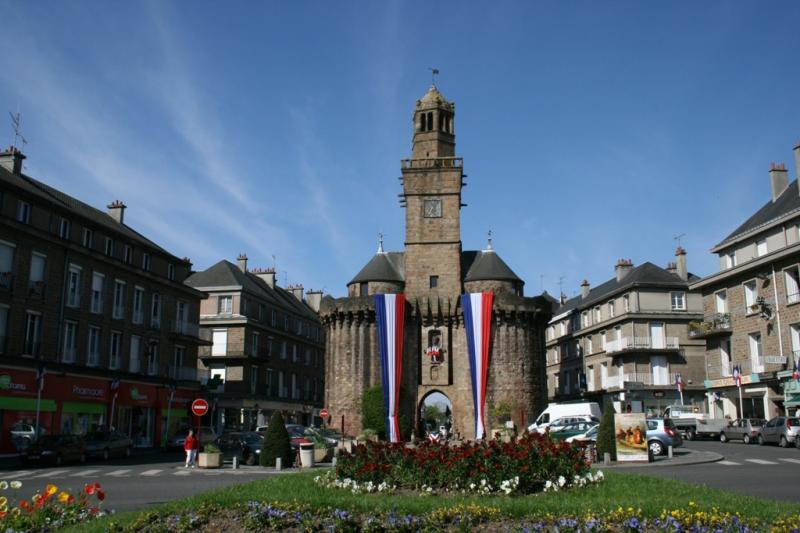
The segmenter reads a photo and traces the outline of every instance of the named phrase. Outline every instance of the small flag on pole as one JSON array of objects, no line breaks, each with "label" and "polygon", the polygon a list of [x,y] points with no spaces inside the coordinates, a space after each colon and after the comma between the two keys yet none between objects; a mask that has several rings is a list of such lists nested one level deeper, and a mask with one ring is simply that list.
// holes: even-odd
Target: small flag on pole
[{"label": "small flag on pole", "polygon": [[800,368],[798,367],[798,363],[795,361],[794,365],[793,370],[792,378],[800,382]]},{"label": "small flag on pole", "polygon": [[112,380],[110,387],[112,391],[115,391],[119,389],[120,382],[119,379],[116,379]]},{"label": "small flag on pole", "polygon": [[38,392],[42,392],[44,388],[44,385],[46,370],[44,366],[40,366],[37,371],[36,378],[36,384]]},{"label": "small flag on pole", "polygon": [[733,378],[737,386],[737,387],[741,387],[741,373],[740,369],[738,365],[733,366]]},{"label": "small flag on pole", "polygon": [[675,383],[679,392],[683,392],[683,385],[682,378],[680,373],[676,373],[675,378]]}]

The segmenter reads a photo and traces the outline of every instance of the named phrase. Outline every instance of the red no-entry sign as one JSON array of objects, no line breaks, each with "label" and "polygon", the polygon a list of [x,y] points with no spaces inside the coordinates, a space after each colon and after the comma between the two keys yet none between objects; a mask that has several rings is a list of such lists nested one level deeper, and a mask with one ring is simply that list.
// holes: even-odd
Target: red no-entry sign
[{"label": "red no-entry sign", "polygon": [[191,410],[194,415],[199,417],[205,415],[209,409],[209,405],[207,401],[203,399],[195,399],[191,405]]},{"label": "red no-entry sign", "polygon": [[324,419],[327,419],[329,415],[329,411],[326,409],[324,408],[320,410],[320,417]]}]

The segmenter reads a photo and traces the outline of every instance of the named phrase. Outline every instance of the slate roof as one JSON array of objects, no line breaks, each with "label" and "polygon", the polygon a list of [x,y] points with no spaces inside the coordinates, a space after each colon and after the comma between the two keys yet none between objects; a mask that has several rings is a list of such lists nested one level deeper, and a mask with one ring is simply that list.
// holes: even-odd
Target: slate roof
[{"label": "slate roof", "polygon": [[375,255],[348,284],[374,281],[397,282],[404,282],[404,252],[378,252]]},{"label": "slate roof", "polygon": [[680,287],[688,288],[688,284],[701,278],[690,273],[688,282],[683,280],[678,276],[650,262],[646,262],[634,268],[618,283],[616,276],[601,284],[591,289],[586,299],[579,295],[568,300],[554,311],[555,316],[575,309],[589,307],[616,292],[635,285],[643,286],[670,288]]},{"label": "slate roof", "polygon": [[499,256],[494,250],[483,251],[468,251],[462,252],[462,273],[464,266],[468,265],[464,279],[464,282],[484,280],[492,280],[522,282],[522,281]]},{"label": "slate roof", "polygon": [[274,288],[256,275],[250,272],[245,273],[236,265],[226,260],[222,260],[203,271],[194,273],[185,280],[186,284],[194,288],[210,289],[216,287],[241,286],[243,290],[259,296],[275,305],[290,309],[309,318],[316,319],[316,315],[307,304],[301,302],[291,293],[285,289],[276,285]]},{"label": "slate roof", "polygon": [[120,224],[112,217],[105,212],[95,208],[48,185],[24,174],[15,174],[0,166],[0,181],[22,190],[48,203],[56,206],[74,215],[88,220],[113,232],[120,234],[133,241],[172,257],[178,258],[125,224]]},{"label": "slate roof", "polygon": [[718,244],[714,248],[718,248],[735,239],[745,234],[753,231],[763,226],[792,212],[800,210],[800,191],[798,191],[798,182],[796,180],[789,184],[787,188],[778,198],[775,202],[770,200],[748,219]]}]

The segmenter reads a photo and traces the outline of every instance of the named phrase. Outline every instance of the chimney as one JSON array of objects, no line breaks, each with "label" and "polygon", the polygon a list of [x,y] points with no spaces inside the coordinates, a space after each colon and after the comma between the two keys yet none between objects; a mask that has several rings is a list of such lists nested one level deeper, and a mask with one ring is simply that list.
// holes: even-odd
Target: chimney
[{"label": "chimney", "polygon": [[0,153],[0,166],[15,174],[21,174],[22,166],[22,161],[26,158],[18,148],[11,146]]},{"label": "chimney", "polygon": [[246,255],[247,254],[241,253],[237,258],[237,265],[240,270],[245,273],[247,273],[247,263],[248,259]]},{"label": "chimney", "polygon": [[560,305],[564,305],[566,303],[567,299],[566,295],[562,292],[560,294],[559,301]]},{"label": "chimney", "polygon": [[314,312],[319,313],[320,308],[321,304],[322,295],[322,291],[316,291],[309,289],[306,294],[306,302],[311,308]]},{"label": "chimney", "polygon": [[788,186],[789,181],[788,176],[788,172],[786,169],[785,164],[781,163],[771,163],[769,173],[772,192],[772,202],[774,203],[786,189]]},{"label": "chimney", "polygon": [[581,284],[581,296],[583,300],[589,296],[590,289],[590,285],[588,281],[585,278]]},{"label": "chimney", "polygon": [[669,273],[677,275],[677,263],[675,262],[671,262],[667,264],[666,269]]},{"label": "chimney", "polygon": [[276,279],[275,268],[269,268],[265,269],[257,269],[253,270],[253,274],[254,274],[272,288],[276,287],[275,286]]},{"label": "chimney", "polygon": [[286,289],[291,293],[301,302],[303,301],[303,295],[304,289],[302,284],[297,285],[291,285]]},{"label": "chimney", "polygon": [[684,281],[688,281],[688,273],[686,259],[686,251],[682,247],[678,247],[675,253],[677,260],[676,259],[677,270],[676,274]]},{"label": "chimney", "polygon": [[116,200],[107,206],[108,210],[108,215],[112,218],[119,224],[123,224],[124,220],[124,212],[127,206],[120,200]]},{"label": "chimney", "polygon": [[616,278],[617,282],[621,282],[627,274],[631,271],[633,267],[633,262],[629,259],[619,259],[615,266]]}]

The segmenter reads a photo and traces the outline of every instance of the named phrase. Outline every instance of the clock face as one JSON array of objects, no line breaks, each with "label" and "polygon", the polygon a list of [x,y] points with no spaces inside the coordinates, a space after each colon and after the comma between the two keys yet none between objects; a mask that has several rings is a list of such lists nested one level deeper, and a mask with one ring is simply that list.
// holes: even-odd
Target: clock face
[{"label": "clock face", "polygon": [[424,217],[429,218],[438,218],[442,216],[442,208],[440,199],[425,199],[424,202]]}]

